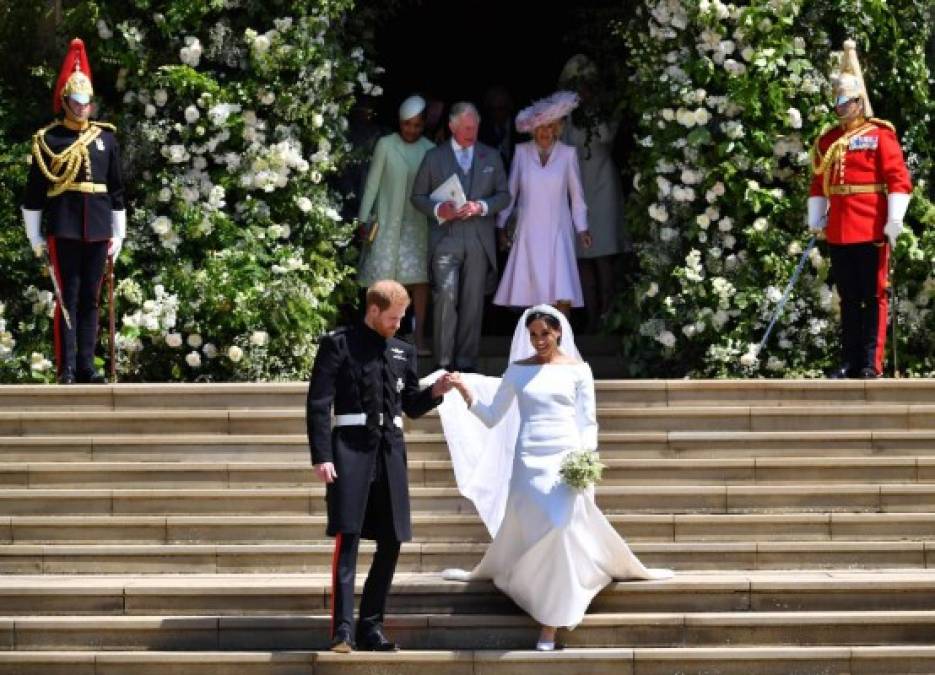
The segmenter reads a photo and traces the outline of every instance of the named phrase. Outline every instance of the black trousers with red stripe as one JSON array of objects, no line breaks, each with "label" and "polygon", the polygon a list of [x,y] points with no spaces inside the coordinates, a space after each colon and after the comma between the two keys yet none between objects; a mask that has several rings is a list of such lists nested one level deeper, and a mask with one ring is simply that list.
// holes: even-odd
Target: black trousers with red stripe
[{"label": "black trousers with red stripe", "polygon": [[[354,632],[354,591],[360,533],[339,533],[336,537],[332,573],[332,617],[331,632],[332,638],[340,631],[343,635],[355,636],[359,640],[382,628],[389,591],[395,571],[401,545],[393,535],[376,540],[376,551],[362,593],[357,627]],[[394,533],[393,513],[386,471],[377,469],[370,487],[366,512],[367,526],[379,532]],[[382,465],[382,451],[377,460],[377,464]]]},{"label": "black trousers with red stripe", "polygon": [[[49,236],[48,243],[50,258],[59,280],[65,307],[55,309],[55,331],[57,367],[59,375],[69,372],[73,374],[88,375],[94,371],[94,352],[99,332],[99,296],[106,264],[109,241],[85,241]],[[66,326],[60,311],[68,311],[72,328]]]},{"label": "black trousers with red stripe", "polygon": [[889,281],[888,276],[889,244],[870,243],[829,245],[831,261],[831,273],[839,294],[841,307],[841,338],[843,361],[850,370],[855,372],[871,367],[878,375],[882,373],[886,338],[889,301]]}]

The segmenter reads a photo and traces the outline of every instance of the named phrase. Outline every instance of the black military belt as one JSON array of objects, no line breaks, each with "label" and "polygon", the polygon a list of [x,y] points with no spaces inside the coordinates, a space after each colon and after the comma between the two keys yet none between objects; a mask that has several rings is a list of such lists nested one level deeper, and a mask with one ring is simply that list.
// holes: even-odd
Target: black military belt
[{"label": "black military belt", "polygon": [[[384,417],[383,413],[368,415],[365,413],[352,413],[348,414],[338,414],[334,415],[334,427],[355,426],[373,426],[382,427],[384,423]],[[392,421],[393,425],[401,429],[403,428],[402,416],[393,416]]]}]

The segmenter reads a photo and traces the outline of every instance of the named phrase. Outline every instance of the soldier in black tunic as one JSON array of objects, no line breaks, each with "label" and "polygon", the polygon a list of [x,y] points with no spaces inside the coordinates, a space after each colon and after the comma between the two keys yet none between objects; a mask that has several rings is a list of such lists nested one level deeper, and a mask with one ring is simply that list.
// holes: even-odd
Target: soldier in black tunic
[{"label": "soldier in black tunic", "polygon": [[[411,530],[406,451],[401,414],[417,418],[438,405],[443,395],[451,389],[450,374],[446,374],[431,387],[420,390],[417,374],[415,347],[394,337],[410,301],[404,287],[395,281],[377,281],[367,292],[364,322],[323,335],[312,373],[307,402],[307,425],[312,461],[318,478],[325,482],[328,518],[327,535],[336,537],[332,581],[332,651],[349,652],[355,647],[362,650],[397,651],[398,647],[384,636],[382,628],[386,603],[402,541],[411,540]],[[376,552],[363,590],[357,630],[353,632],[354,586],[358,545],[361,538],[376,540]]]},{"label": "soldier in black tunic", "polygon": [[[42,256],[46,248],[61,292],[64,308],[57,301],[54,321],[55,349],[59,382],[66,384],[77,382],[104,382],[104,376],[93,366],[99,326],[99,295],[107,258],[116,260],[126,234],[126,215],[118,146],[112,125],[89,120],[93,91],[87,59],[82,41],[75,38],[64,61],[53,99],[54,113],[64,112],[64,117],[39,130],[33,138],[32,161],[22,210],[27,236],[37,256]],[[69,322],[64,321],[62,311],[68,312]]]}]

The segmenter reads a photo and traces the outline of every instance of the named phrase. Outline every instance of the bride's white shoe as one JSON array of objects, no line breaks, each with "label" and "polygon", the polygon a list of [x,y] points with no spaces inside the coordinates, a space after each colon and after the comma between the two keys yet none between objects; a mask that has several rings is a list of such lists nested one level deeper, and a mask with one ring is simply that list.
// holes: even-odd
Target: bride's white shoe
[{"label": "bride's white shoe", "polygon": [[536,645],[536,651],[544,652],[548,652],[555,651],[555,640],[547,641],[539,640]]},{"label": "bride's white shoe", "polygon": [[471,572],[466,570],[453,568],[442,570],[442,578],[445,580],[452,581],[467,582],[471,580]]}]

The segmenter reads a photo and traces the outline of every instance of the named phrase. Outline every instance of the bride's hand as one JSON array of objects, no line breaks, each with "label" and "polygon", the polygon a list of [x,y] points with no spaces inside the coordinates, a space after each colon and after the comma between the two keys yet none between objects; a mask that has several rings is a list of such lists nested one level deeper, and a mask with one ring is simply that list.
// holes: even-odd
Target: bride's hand
[{"label": "bride's hand", "polygon": [[473,401],[473,397],[469,389],[463,380],[460,372],[454,372],[450,374],[450,382],[453,388],[457,389],[467,405],[470,407]]}]

